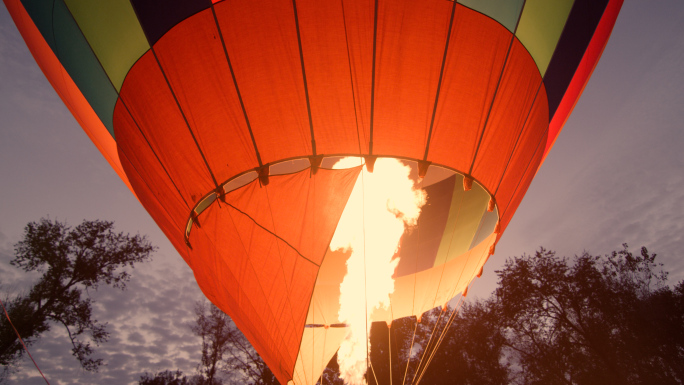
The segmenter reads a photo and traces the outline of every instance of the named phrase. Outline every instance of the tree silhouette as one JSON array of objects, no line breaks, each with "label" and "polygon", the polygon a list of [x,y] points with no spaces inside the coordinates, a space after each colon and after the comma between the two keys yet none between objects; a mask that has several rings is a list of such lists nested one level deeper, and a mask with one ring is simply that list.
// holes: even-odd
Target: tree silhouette
[{"label": "tree silhouette", "polygon": [[[114,233],[112,222],[100,221],[86,221],[72,229],[65,223],[43,219],[37,222],[30,222],[25,228],[23,239],[15,245],[15,255],[10,264],[27,272],[36,271],[44,273],[26,294],[7,299],[5,306],[11,320],[26,345],[32,344],[55,323],[65,327],[72,344],[72,352],[85,370],[96,371],[103,362],[99,359],[90,358],[93,351],[92,343],[97,345],[108,340],[106,326],[92,317],[92,302],[88,289],[96,289],[101,284],[109,285],[123,290],[131,275],[123,268],[147,260],[155,248],[143,236]],[[0,362],[7,371],[25,353],[13,328],[4,315],[0,320]]]}]

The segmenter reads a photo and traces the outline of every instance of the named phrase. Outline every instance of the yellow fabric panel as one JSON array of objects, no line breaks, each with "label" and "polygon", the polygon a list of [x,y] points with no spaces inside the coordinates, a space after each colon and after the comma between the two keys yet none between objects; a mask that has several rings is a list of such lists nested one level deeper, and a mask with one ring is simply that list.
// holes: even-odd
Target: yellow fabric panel
[{"label": "yellow fabric panel", "polygon": [[129,70],[135,62],[139,58],[150,48],[129,0],[105,1],[79,0],[64,0],[67,6],[92,49],[117,91],[120,91],[124,79]]},{"label": "yellow fabric panel", "polygon": [[516,35],[534,59],[538,67],[542,77],[544,76],[568,17],[573,4],[574,0],[526,0],[517,29]]},{"label": "yellow fabric panel", "polygon": [[[411,275],[400,277],[395,280],[395,290],[391,297],[391,305],[392,317],[396,319],[412,315],[418,316],[435,307],[444,305],[457,294],[463,291],[476,275],[487,259],[490,247],[496,241],[496,234],[492,234],[481,243],[469,251],[451,260],[445,264]],[[387,321],[387,315],[374,311],[372,321]]]},{"label": "yellow fabric panel", "polygon": [[347,332],[347,328],[327,328],[320,327],[316,328],[305,328],[303,333],[302,340],[293,375],[292,383],[298,385],[314,385],[317,381],[328,363],[336,353]]}]

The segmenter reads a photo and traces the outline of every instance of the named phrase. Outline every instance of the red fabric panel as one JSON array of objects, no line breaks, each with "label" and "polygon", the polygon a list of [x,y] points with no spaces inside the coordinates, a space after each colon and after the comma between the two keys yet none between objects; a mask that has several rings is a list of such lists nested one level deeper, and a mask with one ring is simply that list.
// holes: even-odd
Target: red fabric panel
[{"label": "red fabric panel", "polygon": [[442,164],[463,172],[468,172],[487,115],[512,36],[508,30],[497,22],[479,13],[457,4],[456,18],[454,21],[443,81],[427,159],[438,164]]},{"label": "red fabric panel", "polygon": [[321,212],[330,209],[334,211],[345,206],[349,195],[339,188],[353,187],[361,168],[343,170],[332,170],[320,169],[315,178],[311,178],[308,170],[288,175],[278,176],[278,184],[261,187],[255,182],[238,190],[231,198],[234,205],[272,232],[277,234],[301,253],[305,257],[320,265],[332,237],[332,231],[329,237],[322,236],[321,229],[336,229],[338,217]]},{"label": "red fabric panel", "polygon": [[135,194],[125,174],[117,153],[116,142],[94,111],[46,42],[19,0],[5,0],[5,4],[16,25],[34,58],[48,80],[69,110],[104,157],[126,185]]},{"label": "red fabric panel", "polygon": [[[149,208],[157,202],[162,202],[170,218],[181,235],[189,217],[192,206],[184,201],[174,185],[151,149],[120,99],[116,103],[113,116],[115,133],[119,139],[118,143],[120,158],[125,160],[125,170],[131,180],[136,180],[137,187],[133,186],[138,192],[147,195],[138,199],[149,212],[161,210]],[[158,216],[152,215],[156,222]],[[144,190],[149,189],[149,196]],[[143,190],[139,190],[140,186]]]},{"label": "red fabric panel", "polygon": [[[388,0],[380,2],[378,12],[375,89],[373,125],[373,153],[397,155],[417,159],[423,158],[434,105],[450,19],[454,3],[441,0],[409,1]],[[454,24],[461,22],[457,19]]]},{"label": "red fabric panel", "polygon": [[258,166],[255,150],[246,123],[233,82],[228,64],[218,33],[211,9],[207,9],[175,26],[155,44],[154,50],[193,132],[218,182],[222,182],[239,173]]},{"label": "red fabric panel", "polygon": [[[523,175],[519,181],[514,187],[513,196],[509,202],[503,202],[499,204],[501,214],[500,221],[501,230],[497,238],[497,241],[501,237],[523,198],[532,181],[541,162],[543,152],[544,142],[541,141],[531,159],[528,166],[524,171]],[[508,179],[509,181],[513,181],[513,179]]]},{"label": "red fabric panel", "polygon": [[[477,180],[489,191],[493,193],[497,187],[520,135],[524,128],[541,82],[541,77],[534,61],[520,42],[516,38],[513,42],[496,97],[491,110],[472,169],[471,175]],[[526,127],[534,127],[540,134],[546,130],[546,124]],[[546,93],[543,98],[546,102]]]},{"label": "red fabric panel", "polygon": [[368,152],[370,137],[370,116],[372,73],[373,48],[374,0],[359,0],[357,1],[342,1],[344,8],[344,16],[346,21],[347,35],[351,65],[352,79],[356,109],[357,124],[362,135],[361,146],[363,154]]},{"label": "red fabric panel", "polygon": [[500,182],[492,191],[494,194],[499,208],[499,212],[513,214],[507,208],[513,196],[520,188],[518,186],[530,168],[534,168],[535,173],[538,166],[535,162],[536,157],[540,147],[543,148],[546,141],[548,118],[548,101],[545,88],[542,86],[533,106],[519,142],[508,163],[509,163]]},{"label": "red fabric panel", "polygon": [[[362,128],[357,129],[357,120],[355,110],[354,93],[356,85],[352,86],[353,82],[359,83],[352,75],[347,47],[347,39],[345,33],[345,23],[342,2],[311,0],[299,0],[297,4],[298,16],[313,125],[317,154],[359,154],[361,149],[367,153],[367,141],[363,140],[363,147],[358,143],[363,137]],[[359,47],[354,51],[359,51]]]},{"label": "red fabric panel", "polygon": [[[151,51],[141,57],[129,72],[122,88],[120,95],[138,126],[143,132],[152,149],[157,155],[176,184],[186,202],[192,206],[208,192],[216,188],[205,164],[167,84]],[[117,140],[122,140],[117,133]]]},{"label": "red fabric panel", "polygon": [[209,299],[232,317],[282,383],[291,378],[318,269],[359,172],[360,168],[344,170],[319,170],[315,176],[310,176],[309,170],[289,175],[271,176],[269,185],[261,187],[257,180],[226,195],[226,204],[214,203],[200,215],[200,228],[194,227],[190,234],[191,251],[189,260],[199,284]]},{"label": "red fabric panel", "polygon": [[[242,214],[231,208],[212,205],[203,216],[202,228],[193,230],[190,240],[192,244],[191,259],[204,262],[195,264],[200,276],[212,276],[209,281],[197,280],[204,290],[213,292],[215,303],[235,318],[236,325],[245,333],[267,363],[281,380],[291,377],[305,320],[310,294],[313,290],[318,267],[304,260],[292,249]],[[207,234],[205,238],[201,235],[193,236],[194,232]],[[207,267],[212,269],[203,273]]]},{"label": "red fabric panel", "polygon": [[618,14],[624,1],[622,0],[611,0],[608,4],[583,57],[568,88],[555,113],[549,127],[549,134],[543,157],[545,158],[573,109],[586,85],[606,45],[615,23]]},{"label": "red fabric panel", "polygon": [[184,230],[185,224],[179,222],[180,217],[172,218],[170,214],[173,212],[178,213],[178,205],[174,205],[167,201],[160,201],[161,196],[155,193],[148,184],[150,180],[146,180],[139,174],[123,152],[119,152],[120,157],[122,164],[128,175],[132,185],[138,195],[139,199],[143,206],[175,248],[188,264],[190,263],[187,253],[187,248],[184,241]]},{"label": "red fabric panel", "polygon": [[241,94],[263,164],[286,158],[312,154],[310,129],[292,4],[291,0],[264,1],[253,0],[225,1],[215,5],[215,9]]}]

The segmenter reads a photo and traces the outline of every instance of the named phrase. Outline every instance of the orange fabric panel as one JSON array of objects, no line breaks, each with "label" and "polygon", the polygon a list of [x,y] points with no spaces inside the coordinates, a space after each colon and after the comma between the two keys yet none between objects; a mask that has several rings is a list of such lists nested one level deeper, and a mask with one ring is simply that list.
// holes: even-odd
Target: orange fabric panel
[{"label": "orange fabric panel", "polygon": [[256,154],[234,85],[226,57],[221,43],[211,9],[207,9],[175,26],[155,44],[154,50],[176,96],[186,118],[218,182],[220,183],[241,172],[258,166]]},{"label": "orange fabric panel", "polygon": [[[357,126],[355,107],[355,99],[352,72],[348,55],[343,6],[342,2],[311,0],[299,0],[297,4],[298,16],[312,118],[317,154],[359,154],[361,149],[366,152],[367,146],[362,133],[362,128]],[[363,141],[363,146],[358,142]]]},{"label": "orange fabric panel", "polygon": [[535,162],[539,151],[539,147],[543,148],[546,141],[548,122],[548,101],[545,88],[542,86],[533,106],[521,137],[518,144],[508,162],[508,166],[498,185],[494,188],[493,192],[499,208],[499,212],[512,214],[507,208],[511,199],[516,192],[519,184],[523,184],[522,180],[530,168],[534,168],[533,173],[535,173],[538,166]]},{"label": "orange fabric panel", "polygon": [[321,262],[359,171],[357,168],[346,170],[321,170],[314,176],[309,176],[309,169],[292,175],[272,176],[268,186],[261,188],[257,180],[226,195],[226,204],[215,202],[200,215],[200,228],[195,226],[190,234],[191,251],[189,260],[200,286],[210,299],[230,315],[283,383],[291,378],[316,277],[318,266],[302,257],[299,253],[314,261]]},{"label": "orange fabric panel", "polygon": [[312,154],[310,129],[292,4],[290,0],[264,1],[225,1],[214,5],[221,30],[260,155],[263,163],[267,163],[286,158]]},{"label": "orange fabric panel", "polygon": [[151,51],[147,51],[131,69],[122,87],[120,96],[154,152],[159,158],[180,191],[184,199],[191,207],[208,192],[216,188],[205,164],[168,86]]},{"label": "orange fabric panel", "polygon": [[611,0],[608,4],[590,42],[570,84],[554,115],[549,127],[549,137],[545,148],[543,157],[545,158],[563,127],[585,87],[606,45],[624,0]]},{"label": "orange fabric panel", "polygon": [[[119,139],[119,151],[120,157],[124,161],[126,173],[132,181],[136,179],[136,191],[149,190],[149,194],[142,192],[146,197],[140,196],[140,201],[149,212],[151,205],[156,205],[158,201],[165,209],[178,232],[182,234],[190,214],[191,206],[183,200],[173,183],[159,162],[122,102],[118,99],[114,113],[114,125],[116,134]],[[137,186],[143,187],[143,190],[139,190]],[[157,221],[157,216],[153,216]]]},{"label": "orange fabric panel", "polygon": [[388,0],[379,2],[377,34],[373,132],[373,154],[388,154],[420,159],[424,156],[428,133],[432,117],[451,14],[455,3],[441,0],[409,1]]},{"label": "orange fabric panel", "polygon": [[512,36],[507,29],[495,21],[473,10],[457,5],[456,17],[454,21],[443,80],[428,155],[428,160],[438,164],[442,164],[463,172],[468,172],[490,106]]},{"label": "orange fabric panel", "polygon": [[7,8],[35,60],[52,86],[83,129],[107,161],[135,196],[135,193],[125,174],[117,153],[116,142],[94,111],[46,42],[19,0],[4,0]]},{"label": "orange fabric panel", "polygon": [[531,113],[533,103],[541,82],[541,77],[534,61],[520,42],[516,38],[512,45],[496,97],[492,106],[481,141],[479,149],[475,156],[471,174],[476,179],[489,191],[493,193],[498,186],[511,155],[517,145],[525,145],[519,141],[528,138],[520,136],[525,128],[533,128],[542,133],[546,130],[546,125],[525,125],[526,121]]}]

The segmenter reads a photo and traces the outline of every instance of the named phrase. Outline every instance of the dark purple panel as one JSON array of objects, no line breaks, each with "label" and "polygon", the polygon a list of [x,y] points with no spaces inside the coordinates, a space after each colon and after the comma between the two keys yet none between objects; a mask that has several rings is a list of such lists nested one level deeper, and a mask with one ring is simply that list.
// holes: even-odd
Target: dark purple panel
[{"label": "dark purple panel", "polygon": [[416,227],[410,232],[402,237],[399,253],[400,259],[395,276],[399,277],[428,269],[434,266],[436,256],[441,242],[451,206],[456,177],[453,176],[425,188],[428,198],[427,203],[423,208]]},{"label": "dark purple panel", "polygon": [[549,119],[552,119],[581,60],[608,3],[608,0],[576,0],[570,13],[566,24],[544,78],[549,102]]},{"label": "dark purple panel", "polygon": [[130,0],[133,6],[151,47],[157,41],[169,30],[174,26],[190,16],[203,10],[211,6],[211,0]]}]

